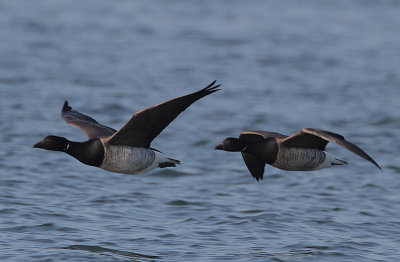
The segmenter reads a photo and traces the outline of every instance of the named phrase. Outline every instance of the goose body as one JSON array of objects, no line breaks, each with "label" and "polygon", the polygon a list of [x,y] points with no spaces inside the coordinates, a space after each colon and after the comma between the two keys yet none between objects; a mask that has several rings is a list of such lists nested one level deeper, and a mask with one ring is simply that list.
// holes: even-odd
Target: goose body
[{"label": "goose body", "polygon": [[308,128],[304,128],[292,136],[283,135],[278,133],[261,131],[245,131],[240,134],[239,138],[232,137],[225,139],[222,143],[215,147],[216,150],[221,150],[233,152],[241,152],[245,163],[249,170],[252,176],[258,180],[263,178],[265,165],[268,164],[280,169],[290,171],[312,171],[339,165],[347,164],[346,162],[331,155],[325,151],[326,145],[330,142],[336,143],[372,163],[380,169],[379,165],[367,154],[357,146],[345,140],[344,137],[338,134],[318,129]]},{"label": "goose body", "polygon": [[86,134],[89,140],[84,142],[75,142],[59,136],[48,136],[39,142],[33,145],[34,148],[40,148],[48,150],[64,152],[72,156],[84,164],[101,168],[101,169],[117,173],[134,174],[144,173],[156,168],[174,167],[181,162],[165,156],[159,151],[150,147],[151,141],[182,112],[192,104],[202,98],[219,90],[215,80],[209,85],[201,90],[188,95],[176,98],[135,113],[131,118],[121,129],[117,131],[107,126],[101,124],[92,118],[72,109],[66,100],[62,109],[61,116],[67,123],[80,129]]},{"label": "goose body", "polygon": [[128,174],[138,174],[145,173],[153,169],[157,168],[161,168],[169,166],[171,167],[175,165],[181,163],[177,160],[172,159],[166,157],[161,153],[154,150],[141,147],[133,147],[121,145],[112,145],[110,146],[105,146],[104,159],[102,163],[99,167],[102,169],[112,172]]},{"label": "goose body", "polygon": [[276,160],[271,165],[277,168],[288,171],[312,171],[331,167],[334,165],[339,165],[346,164],[346,162],[342,160],[335,158],[331,155],[324,151],[316,149],[292,148],[281,148],[278,152]]}]

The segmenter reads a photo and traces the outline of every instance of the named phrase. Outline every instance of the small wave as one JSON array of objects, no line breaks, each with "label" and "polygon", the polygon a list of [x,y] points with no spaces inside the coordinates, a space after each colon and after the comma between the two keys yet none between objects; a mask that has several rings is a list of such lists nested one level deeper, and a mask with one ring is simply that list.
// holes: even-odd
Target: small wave
[{"label": "small wave", "polygon": [[251,209],[249,210],[239,211],[242,213],[251,214],[255,214],[262,213],[265,211],[263,210],[255,209]]},{"label": "small wave", "polygon": [[390,116],[385,116],[372,123],[372,125],[376,126],[380,126],[390,124],[397,123],[398,121],[398,119],[394,117]]},{"label": "small wave", "polygon": [[167,205],[178,206],[204,206],[204,203],[202,202],[193,202],[193,201],[191,202],[183,200],[175,200],[167,202]]},{"label": "small wave", "polygon": [[87,251],[100,254],[107,253],[121,256],[125,257],[134,258],[157,259],[159,259],[162,257],[152,255],[148,255],[140,254],[135,252],[123,251],[114,249],[106,248],[99,246],[79,245],[72,245],[67,247],[64,249],[76,250],[80,250]]},{"label": "small wave", "polygon": [[322,250],[326,250],[330,248],[327,246],[307,246],[304,248],[311,249]]},{"label": "small wave", "polygon": [[362,188],[373,188],[384,189],[380,186],[372,183],[369,183],[365,184],[359,187]]},{"label": "small wave", "polygon": [[210,141],[205,139],[202,139],[198,140],[192,143],[191,144],[192,147],[198,147],[208,145],[208,144]]},{"label": "small wave", "polygon": [[56,224],[52,223],[42,223],[44,224],[30,225],[24,225],[5,228],[1,229],[6,232],[22,233],[31,232],[31,233],[39,231],[41,232],[46,231],[51,231],[56,230],[64,232],[78,232],[79,230],[73,228],[62,226],[57,226]]},{"label": "small wave", "polygon": [[392,170],[396,172],[396,173],[400,173],[400,166],[388,165],[387,168]]},{"label": "small wave", "polygon": [[149,176],[164,177],[178,177],[191,175],[188,173],[186,173],[178,171],[171,169],[166,169],[152,174]]},{"label": "small wave", "polygon": [[0,79],[0,83],[7,85],[19,84],[23,84],[28,82],[30,80],[26,77],[3,77],[1,78]]},{"label": "small wave", "polygon": [[375,217],[375,215],[369,212],[363,211],[358,213],[361,215],[371,217]]}]

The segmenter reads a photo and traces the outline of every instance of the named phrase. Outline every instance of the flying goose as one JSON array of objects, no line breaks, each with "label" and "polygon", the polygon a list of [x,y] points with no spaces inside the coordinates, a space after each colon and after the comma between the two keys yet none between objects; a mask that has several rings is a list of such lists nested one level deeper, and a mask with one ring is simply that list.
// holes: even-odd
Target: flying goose
[{"label": "flying goose", "polygon": [[62,109],[61,115],[65,122],[82,130],[87,136],[89,140],[85,142],[78,142],[70,141],[63,137],[55,136],[47,136],[41,141],[33,145],[34,148],[40,148],[48,150],[64,152],[72,156],[84,164],[97,167],[112,172],[130,174],[138,174],[147,172],[155,168],[175,167],[181,161],[166,157],[159,151],[150,147],[151,142],[182,112],[192,104],[198,100],[219,90],[219,85],[215,85],[216,80],[201,90],[191,94],[176,98],[135,113],[127,123],[118,131],[99,123],[90,117],[72,109],[66,100]]},{"label": "flying goose", "polygon": [[241,152],[244,161],[251,174],[257,181],[263,178],[265,163],[283,170],[294,171],[312,171],[330,167],[334,165],[342,165],[348,163],[332,156],[325,151],[325,147],[330,142],[335,143],[345,148],[372,163],[381,170],[379,165],[367,154],[357,146],[347,141],[341,135],[327,131],[311,128],[303,128],[302,130],[290,136],[283,135],[278,133],[261,131],[245,131],[240,134],[239,138],[228,137],[222,143],[215,147],[215,150],[222,150],[232,152]]}]

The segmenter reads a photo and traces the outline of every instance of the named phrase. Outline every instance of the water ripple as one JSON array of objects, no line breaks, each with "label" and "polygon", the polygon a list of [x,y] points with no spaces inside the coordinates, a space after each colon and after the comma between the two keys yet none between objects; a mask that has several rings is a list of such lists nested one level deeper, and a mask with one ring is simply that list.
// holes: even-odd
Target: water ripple
[{"label": "water ripple", "polygon": [[[114,249],[106,248],[99,246],[78,245],[70,245],[72,246],[65,247],[65,249],[86,251],[101,254],[110,254],[114,255],[118,257],[127,258],[133,258],[137,261],[141,261],[143,260],[141,259],[146,259],[142,261],[154,260],[160,259],[162,257],[157,256],[141,254],[133,252],[123,251]],[[136,260],[139,259],[141,260]]]}]

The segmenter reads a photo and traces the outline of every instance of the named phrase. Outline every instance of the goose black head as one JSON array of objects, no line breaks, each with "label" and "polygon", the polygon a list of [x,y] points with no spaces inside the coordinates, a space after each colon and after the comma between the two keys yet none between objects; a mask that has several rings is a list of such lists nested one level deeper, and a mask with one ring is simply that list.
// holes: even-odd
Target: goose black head
[{"label": "goose black head", "polygon": [[236,138],[231,137],[227,137],[222,143],[218,145],[213,149],[218,150],[222,150],[232,152],[238,152],[242,151],[246,148],[246,144],[242,141]]},{"label": "goose black head", "polygon": [[69,147],[69,142],[66,138],[55,136],[46,136],[44,139],[37,143],[33,145],[33,148],[40,148],[48,150],[57,151],[66,151]]}]

